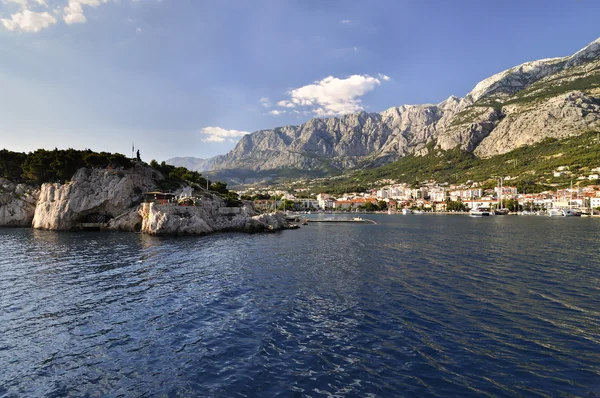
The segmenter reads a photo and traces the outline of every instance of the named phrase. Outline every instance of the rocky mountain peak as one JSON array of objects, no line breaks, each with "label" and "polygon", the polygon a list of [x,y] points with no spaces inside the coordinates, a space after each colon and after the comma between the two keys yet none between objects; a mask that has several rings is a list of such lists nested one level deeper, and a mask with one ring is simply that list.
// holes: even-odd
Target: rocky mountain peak
[{"label": "rocky mountain peak", "polygon": [[571,67],[577,65],[597,59],[600,57],[600,38],[599,38],[589,44],[585,47],[568,58],[566,65],[566,67]]}]

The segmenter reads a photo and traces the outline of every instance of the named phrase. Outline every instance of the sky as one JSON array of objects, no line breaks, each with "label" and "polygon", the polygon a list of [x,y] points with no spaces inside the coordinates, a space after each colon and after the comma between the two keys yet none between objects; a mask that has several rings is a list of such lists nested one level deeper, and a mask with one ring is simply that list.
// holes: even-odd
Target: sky
[{"label": "sky", "polygon": [[316,117],[337,116],[358,111],[377,112],[404,104],[438,103],[452,95],[465,96],[480,80],[526,61],[571,55],[600,36],[600,0],[514,0],[492,1],[470,0],[213,0],[0,0],[0,148],[29,153],[39,148],[75,148],[131,154],[132,144],[139,149],[143,160],[164,160],[179,156],[210,157],[230,151],[245,133],[291,124],[300,124]]}]

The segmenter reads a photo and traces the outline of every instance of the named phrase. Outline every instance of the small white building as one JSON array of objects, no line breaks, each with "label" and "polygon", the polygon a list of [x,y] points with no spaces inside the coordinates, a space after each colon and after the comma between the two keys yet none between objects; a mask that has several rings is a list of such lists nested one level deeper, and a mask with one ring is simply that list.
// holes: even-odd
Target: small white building
[{"label": "small white building", "polygon": [[466,206],[470,209],[476,208],[480,208],[491,209],[493,205],[497,205],[497,201],[490,199],[475,199],[467,201],[464,202]]},{"label": "small white building", "polygon": [[[318,206],[322,209],[331,208],[332,203],[330,202],[334,202],[330,199],[331,195],[324,193],[318,193],[317,198]],[[330,203],[327,202],[329,201]]]}]

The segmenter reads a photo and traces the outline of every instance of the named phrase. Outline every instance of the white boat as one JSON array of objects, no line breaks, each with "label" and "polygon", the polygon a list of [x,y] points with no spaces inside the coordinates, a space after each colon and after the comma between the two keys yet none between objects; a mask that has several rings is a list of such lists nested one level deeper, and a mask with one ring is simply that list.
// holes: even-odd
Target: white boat
[{"label": "white boat", "polygon": [[581,214],[577,211],[573,209],[569,208],[570,209],[563,209],[563,216],[567,217],[576,216],[580,216]]},{"label": "white boat", "polygon": [[402,210],[402,214],[404,215],[408,215],[413,213],[412,212],[409,208],[405,208]]},{"label": "white boat", "polygon": [[548,211],[548,215],[551,216],[556,216],[567,217],[578,216],[579,214],[576,210],[568,208],[569,209],[562,209],[558,208],[556,209],[552,209]]},{"label": "white boat", "polygon": [[489,210],[482,208],[477,208],[470,210],[469,215],[473,217],[477,217],[490,216],[490,214],[491,214]]},{"label": "white boat", "polygon": [[554,208],[547,211],[549,217],[550,216],[562,216],[564,215],[562,209],[556,208]]}]

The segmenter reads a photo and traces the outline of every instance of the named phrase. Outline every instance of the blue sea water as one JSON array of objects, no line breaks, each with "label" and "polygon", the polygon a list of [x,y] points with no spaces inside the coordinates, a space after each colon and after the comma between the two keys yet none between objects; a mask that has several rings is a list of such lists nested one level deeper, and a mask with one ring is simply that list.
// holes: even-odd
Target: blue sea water
[{"label": "blue sea water", "polygon": [[239,397],[372,396],[388,397],[487,396],[600,396],[600,219],[510,216],[482,218],[426,215],[401,216],[373,215],[378,224],[311,224],[300,229],[268,234],[225,233],[202,237],[159,238],[129,233],[61,233],[23,229],[0,229],[0,396],[15,397],[110,396],[116,397],[195,396]]}]

